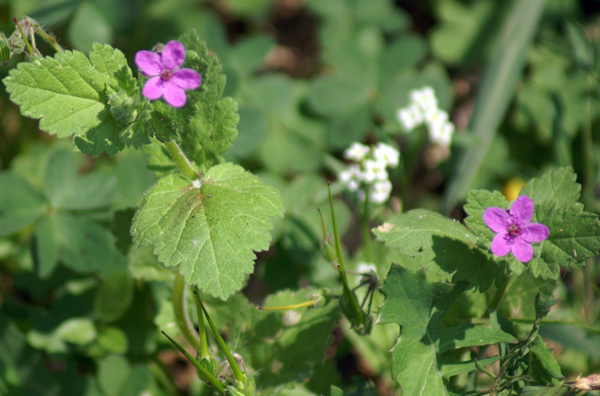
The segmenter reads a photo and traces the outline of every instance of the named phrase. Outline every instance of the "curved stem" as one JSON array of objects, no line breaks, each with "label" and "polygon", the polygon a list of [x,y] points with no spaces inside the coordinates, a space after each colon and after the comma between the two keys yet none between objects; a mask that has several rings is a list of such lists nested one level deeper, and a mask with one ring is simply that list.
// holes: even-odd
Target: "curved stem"
[{"label": "curved stem", "polygon": [[[204,317],[203,312],[201,307],[198,303],[198,299],[195,299],[197,311],[198,325],[198,331],[200,342],[200,358],[209,357],[207,337],[206,328],[204,322]],[[198,288],[194,286],[194,293],[198,296]]]},{"label": "curved stem", "polygon": [[173,159],[181,171],[183,175],[193,180],[197,179],[199,176],[198,174],[177,143],[173,140],[164,143],[166,148]]},{"label": "curved stem", "polygon": [[235,378],[239,383],[245,386],[246,376],[239,367],[236,361],[216,327],[207,312],[197,293],[195,295],[197,302],[203,311],[205,316],[219,346],[225,355],[232,369]]},{"label": "curved stem", "polygon": [[199,364],[197,360],[195,359],[186,351],[170,337],[164,332],[162,332],[176,348],[186,356],[186,357],[210,384],[220,393],[224,395],[225,393],[225,389],[224,385],[215,378],[206,368]]},{"label": "curved stem", "polygon": [[189,317],[187,310],[187,305],[185,297],[186,284],[185,283],[182,275],[177,272],[173,286],[173,293],[172,297],[173,309],[176,321],[177,324],[185,338],[196,350],[201,350],[202,348],[198,335]]},{"label": "curved stem", "polygon": [[361,219],[361,225],[362,237],[364,249],[364,257],[366,262],[370,264],[373,263],[373,254],[372,241],[370,229],[370,222],[369,199],[368,194],[369,193],[365,192],[365,200],[363,205],[363,209]]}]

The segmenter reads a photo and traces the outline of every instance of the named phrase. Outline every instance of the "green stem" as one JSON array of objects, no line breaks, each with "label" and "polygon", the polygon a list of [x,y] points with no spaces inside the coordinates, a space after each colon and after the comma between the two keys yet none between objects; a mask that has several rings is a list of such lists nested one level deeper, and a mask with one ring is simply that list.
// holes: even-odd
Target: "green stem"
[{"label": "green stem", "polygon": [[173,309],[176,321],[177,324],[186,340],[197,350],[201,350],[201,344],[193,325],[190,320],[187,309],[187,305],[185,297],[186,284],[185,283],[182,275],[177,272],[173,286],[173,294],[172,298],[173,302]]},{"label": "green stem", "polygon": [[362,237],[364,249],[364,258],[367,263],[373,263],[373,251],[371,234],[370,227],[370,220],[369,201],[368,192],[365,191],[365,197],[361,219],[361,225]]},{"label": "green stem", "polygon": [[38,25],[37,28],[36,33],[50,45],[52,46],[55,51],[60,53],[64,52],[64,50],[57,42],[56,38],[53,37],[49,35]]},{"label": "green stem", "polygon": [[344,296],[346,300],[350,305],[350,307],[357,321],[359,326],[366,326],[366,320],[362,311],[361,311],[357,301],[354,295],[350,290],[347,279],[346,272],[341,247],[341,243],[336,220],[330,186],[328,186],[330,206],[333,226],[334,238],[339,267],[338,269],[342,283]]},{"label": "green stem", "polygon": [[176,142],[174,140],[170,140],[164,144],[169,153],[181,171],[183,175],[193,180],[197,179],[199,176],[192,165]]},{"label": "green stem", "polygon": [[258,306],[257,309],[262,310],[285,310],[303,308],[308,307],[312,307],[319,301],[315,300],[308,300],[308,301],[301,303],[282,306],[272,307],[262,307]]},{"label": "green stem", "polygon": [[[198,322],[198,331],[200,342],[200,357],[209,357],[207,337],[206,328],[204,322],[204,317],[201,306],[198,304],[198,300],[195,298],[196,303]],[[195,288],[195,294],[198,295],[198,290],[199,289]]]},{"label": "green stem", "polygon": [[582,148],[583,170],[583,185],[582,198],[583,202],[588,209],[592,207],[594,200],[593,192],[594,188],[594,163],[593,159],[594,155],[594,147],[592,137],[592,128],[590,118],[590,99],[587,97],[585,105],[585,122],[583,123],[582,136]]},{"label": "green stem", "polygon": [[224,395],[225,393],[225,388],[223,384],[217,380],[214,376],[186,351],[178,344],[172,339],[164,332],[162,332],[176,348],[186,356],[186,357],[204,377],[205,379],[209,381],[212,386],[219,392]]},{"label": "green stem", "polygon": [[30,44],[27,38],[18,21],[16,18],[13,18],[14,23],[16,24],[19,31],[26,45],[28,51],[30,55],[33,55],[34,53],[33,49]]},{"label": "green stem", "polygon": [[239,367],[235,359],[217,329],[207,312],[204,306],[197,293],[195,293],[196,298],[198,303],[202,309],[212,331],[219,346],[225,355],[232,369],[235,379],[239,382],[238,386],[241,384],[245,384],[246,380],[246,376]]}]

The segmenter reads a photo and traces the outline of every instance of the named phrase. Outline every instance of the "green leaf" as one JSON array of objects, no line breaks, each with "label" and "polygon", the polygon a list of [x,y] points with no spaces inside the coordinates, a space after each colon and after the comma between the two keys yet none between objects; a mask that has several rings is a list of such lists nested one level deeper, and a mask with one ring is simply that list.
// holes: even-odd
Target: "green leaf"
[{"label": "green leaf", "polygon": [[46,200],[42,193],[31,185],[28,181],[16,174],[11,172],[4,172],[0,174],[0,236],[9,235],[20,230],[40,217],[43,213],[47,206]]},{"label": "green leaf", "polygon": [[378,239],[385,242],[387,246],[398,249],[401,254],[419,258],[422,268],[440,274],[452,275],[452,280],[456,282],[465,280],[471,282],[470,287],[477,287],[483,292],[495,283],[499,283],[503,277],[503,266],[477,247],[478,237],[469,231],[459,222],[445,218],[439,214],[426,210],[419,209],[393,216],[384,224],[373,230]]},{"label": "green leaf", "polygon": [[60,239],[58,233],[58,226],[55,216],[43,216],[37,225],[35,231],[35,247],[34,262],[36,266],[37,272],[40,278],[46,278],[53,272],[57,265],[60,253]]},{"label": "green leaf", "polygon": [[117,327],[106,327],[103,331],[99,333],[97,340],[99,346],[105,353],[126,354],[128,347],[128,342],[127,338],[125,334],[122,330]]},{"label": "green leaf", "polygon": [[485,210],[491,207],[499,207],[505,209],[509,207],[509,203],[504,196],[499,191],[490,192],[486,190],[470,190],[468,194],[467,203],[464,207],[464,209],[468,216],[464,221],[466,226],[476,235],[491,240],[495,234],[484,222],[483,217]]},{"label": "green leaf", "polygon": [[538,267],[532,269],[533,276],[540,276],[546,278],[556,279],[559,274],[555,269],[559,266],[571,270],[582,266],[587,258],[592,258],[598,256],[600,252],[600,222],[596,214],[583,211],[583,205],[578,203],[574,205],[558,205],[550,200],[536,206],[535,221],[545,224],[550,230],[550,236],[542,244],[541,258],[546,266],[546,269],[541,262],[537,263]]},{"label": "green leaf", "polygon": [[133,285],[128,272],[118,272],[108,277],[105,281],[98,289],[95,300],[95,309],[101,321],[110,323],[120,318],[127,310],[132,302],[133,294]]},{"label": "green leaf", "polygon": [[529,181],[525,187],[521,191],[519,195],[526,195],[534,201],[537,213],[539,210],[536,205],[549,201],[551,201],[559,205],[570,205],[576,203],[580,197],[581,185],[576,182],[577,177],[571,167],[561,168],[544,173],[540,178],[535,178]]},{"label": "green leaf", "polygon": [[71,318],[64,322],[55,330],[54,335],[58,337],[60,340],[79,345],[84,345],[89,343],[96,338],[97,335],[95,326],[91,320],[87,318]]},{"label": "green leaf", "polygon": [[476,362],[472,360],[468,361],[460,361],[456,358],[454,349],[441,355],[438,360],[441,366],[441,372],[444,378],[450,378],[450,377],[478,370],[477,363],[481,366],[488,366],[496,362],[502,358],[499,356],[492,357],[479,360]]},{"label": "green leaf", "polygon": [[370,90],[367,85],[350,77],[337,74],[332,76],[325,76],[315,79],[312,85],[309,95],[309,102],[318,113],[326,115],[334,115],[347,114],[356,109],[368,105]]},{"label": "green leaf", "polygon": [[563,379],[564,377],[562,374],[560,366],[554,357],[551,349],[547,347],[540,336],[538,335],[530,345],[530,351],[535,357],[543,367],[547,374],[556,379]]},{"label": "green leaf", "polygon": [[456,327],[440,329],[436,333],[436,341],[439,354],[449,350],[467,347],[478,346],[500,343],[517,342],[518,340],[513,336],[498,329],[483,325],[476,325],[465,321],[464,323]]},{"label": "green leaf", "polygon": [[440,319],[445,315],[456,300],[466,290],[466,284],[462,283],[455,286],[443,283],[428,284],[423,273],[413,273],[397,265],[393,264],[383,286],[383,291],[386,296],[380,310],[379,323],[397,323],[402,327],[401,336],[392,351],[393,374],[403,390],[410,395],[447,395],[447,393],[438,362],[438,351],[436,347],[436,327]]},{"label": "green leaf", "polygon": [[98,374],[98,380],[101,387],[107,395],[119,395],[119,392],[130,373],[131,369],[127,361],[124,357],[116,355],[110,355],[99,361]]},{"label": "green leaf", "polygon": [[62,137],[79,137],[87,142],[93,142],[93,145],[77,144],[83,152],[98,155],[105,152],[112,155],[122,149],[128,141],[119,139],[120,129],[116,119],[112,115],[108,106],[106,88],[108,84],[118,84],[116,74],[132,75],[125,58],[119,50],[96,44],[88,59],[83,53],[77,51],[57,53],[54,58],[47,57],[32,63],[21,62],[3,81],[12,101],[19,105],[22,114],[35,119],[40,119],[40,128],[48,133]]},{"label": "green leaf", "polygon": [[268,218],[283,215],[283,206],[278,192],[238,166],[227,163],[211,168],[203,178],[200,187],[182,175],[167,175],[149,190],[139,203],[140,208],[133,220],[132,231],[133,240],[138,246],[153,245],[154,251],[165,266],[177,265],[187,284],[194,284],[211,295],[224,299],[242,287],[246,275],[252,272],[255,255],[252,251],[266,250],[269,245],[271,225]]},{"label": "green leaf", "polygon": [[378,323],[384,324],[389,323],[396,323],[400,325],[402,329],[402,337],[419,340],[426,334],[431,317],[434,296],[436,293],[436,285],[427,282],[423,273],[415,273],[407,270],[397,265],[392,265],[391,269],[384,282],[382,290],[386,297],[384,302],[381,308]]},{"label": "green leaf", "polygon": [[114,239],[108,230],[97,224],[89,220],[66,213],[57,213],[55,219],[58,231],[58,236],[61,255],[62,260],[65,265],[79,272],[90,272],[95,271],[107,276],[124,269],[124,257],[117,252],[114,246]]}]

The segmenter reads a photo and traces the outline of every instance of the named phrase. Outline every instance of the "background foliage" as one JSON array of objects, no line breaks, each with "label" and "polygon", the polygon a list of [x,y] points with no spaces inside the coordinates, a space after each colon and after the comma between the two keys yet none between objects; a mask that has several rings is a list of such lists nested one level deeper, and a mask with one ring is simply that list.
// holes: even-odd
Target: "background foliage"
[{"label": "background foliage", "polygon": [[[516,196],[513,185],[532,179],[525,190],[536,202],[539,217],[596,221],[600,212],[599,7],[593,0],[518,1],[495,0],[392,1],[390,0],[8,0],[0,3],[0,29],[12,32],[12,18],[29,15],[58,36],[61,46],[100,56],[106,43],[122,51],[113,65],[131,64],[134,53],[195,29],[227,75],[219,89],[239,103],[239,120],[217,126],[231,133],[225,141],[215,142],[209,162],[219,163],[218,154],[254,173],[263,183],[272,186],[283,196],[284,215],[274,220],[270,250],[258,254],[253,274],[247,257],[233,283],[246,286],[226,302],[204,295],[208,309],[233,350],[244,356],[246,367],[262,371],[260,385],[266,395],[393,395],[399,381],[421,374],[430,386],[421,394],[442,394],[442,378],[457,390],[490,387],[494,381],[475,372],[474,357],[487,366],[496,359],[485,355],[483,344],[529,347],[542,368],[536,375],[550,385],[600,371],[600,316],[598,258],[583,260],[598,253],[598,240],[588,240],[577,259],[561,240],[551,238],[553,257],[542,257],[536,271],[526,271],[509,284],[502,304],[486,323],[465,322],[465,318],[482,318],[505,279],[503,268],[481,270],[491,257],[475,257],[455,274],[444,270],[444,257],[422,244],[418,230],[419,215],[440,222],[440,230],[464,227],[424,208],[462,220],[469,228],[463,240],[446,241],[448,247],[463,248],[490,231],[474,221],[479,199],[501,207]],[[146,154],[128,148],[115,155],[95,158],[74,152],[116,154],[99,135],[80,137],[76,145],[52,136],[79,135],[69,124],[54,124],[50,117],[39,122],[20,116],[17,106],[7,99],[11,85],[0,96],[0,395],[150,395],[211,394],[185,361],[160,334],[161,329],[183,343],[179,328],[175,325],[171,289],[175,272],[159,264],[151,248],[134,246],[128,230],[139,199],[173,166],[156,145],[145,146]],[[253,305],[284,305],[304,300],[317,288],[340,288],[337,274],[319,253],[319,240],[323,229],[316,208],[328,219],[327,180],[333,180],[341,167],[342,152],[353,141],[394,143],[414,168],[394,170],[391,203],[372,215],[372,227],[401,219],[415,222],[407,246],[388,240],[372,248],[377,273],[388,300],[378,293],[373,306],[380,318],[370,337],[356,336],[334,303],[321,310],[300,311],[301,319],[254,310]],[[420,134],[403,134],[395,112],[407,104],[409,90],[433,86],[441,108],[449,112],[458,129],[448,159],[433,146],[420,147]],[[359,204],[334,181],[335,207],[348,269],[355,271],[368,254],[360,244]],[[120,149],[145,143],[146,132],[115,124],[109,132],[120,137]],[[537,292],[545,298],[561,299],[542,322],[541,308],[534,303]],[[218,80],[217,63],[198,65],[204,77]],[[67,110],[32,91],[40,106],[56,106],[57,117]],[[415,366],[423,361],[410,360],[424,354],[431,357],[431,371]],[[93,86],[81,95],[104,106]],[[1,79],[22,60],[15,57],[0,72]],[[553,199],[569,207],[558,214],[549,205]],[[233,289],[208,291],[213,296],[228,298]],[[534,183],[554,196],[533,196]],[[431,283],[454,276],[454,287]],[[399,325],[410,329],[397,344]],[[42,41],[37,44],[45,54],[52,51]],[[202,142],[185,141],[192,151]],[[143,199],[149,204],[156,185]],[[103,79],[102,70],[95,70],[99,85]],[[36,105],[26,110],[30,116],[36,116]],[[196,125],[204,133],[214,125]],[[424,264],[426,272],[409,272]],[[515,273],[518,263],[505,263]],[[132,76],[123,76],[122,89]],[[420,391],[404,388],[406,395]],[[506,317],[516,325],[508,329]]]}]

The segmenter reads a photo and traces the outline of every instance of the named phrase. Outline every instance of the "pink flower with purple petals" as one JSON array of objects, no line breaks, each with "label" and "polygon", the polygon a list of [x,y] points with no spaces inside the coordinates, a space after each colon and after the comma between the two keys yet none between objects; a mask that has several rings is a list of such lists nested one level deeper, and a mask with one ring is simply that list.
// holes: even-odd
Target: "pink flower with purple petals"
[{"label": "pink flower with purple petals", "polygon": [[145,84],[142,90],[142,94],[147,98],[151,100],[156,100],[163,97],[167,104],[178,109],[186,104],[187,98],[185,91],[198,88],[201,84],[202,78],[198,72],[189,68],[179,69],[184,62],[186,54],[183,44],[174,40],[167,43],[160,54],[146,50],[138,51],[135,56],[135,63],[142,73],[146,76],[151,77]]},{"label": "pink flower with purple petals", "polygon": [[531,223],[534,212],[534,205],[532,200],[527,196],[520,196],[512,205],[509,211],[496,207],[492,207],[485,210],[483,218],[488,227],[497,234],[492,241],[491,250],[497,256],[504,256],[511,251],[517,259],[524,263],[530,261],[533,257],[533,250],[532,243],[540,242],[548,238],[550,232],[547,226],[539,223]]}]

